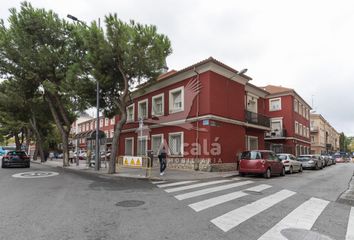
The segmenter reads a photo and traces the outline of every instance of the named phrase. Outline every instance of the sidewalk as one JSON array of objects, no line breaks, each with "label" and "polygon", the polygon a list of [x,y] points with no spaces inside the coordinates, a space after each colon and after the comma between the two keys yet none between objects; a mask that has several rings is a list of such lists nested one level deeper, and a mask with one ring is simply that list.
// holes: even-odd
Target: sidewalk
[{"label": "sidewalk", "polygon": [[[150,178],[146,176],[146,170],[142,169],[120,168],[118,172],[112,175],[112,176],[142,179],[161,180],[169,181],[174,180],[184,180],[205,179],[225,177],[230,177],[238,175],[238,171],[222,172],[206,172],[189,170],[171,169],[166,168],[165,175],[161,176],[160,177],[159,166],[154,166],[151,172]],[[93,167],[88,167],[85,160],[80,160],[78,167],[75,163],[71,163],[69,167],[65,168],[75,170],[95,173],[100,174],[107,174],[108,168],[108,162],[106,168],[104,163],[101,163],[101,168],[98,173]],[[53,167],[62,167],[62,159],[55,159],[42,163],[39,161],[32,161],[32,163],[40,164]]]}]

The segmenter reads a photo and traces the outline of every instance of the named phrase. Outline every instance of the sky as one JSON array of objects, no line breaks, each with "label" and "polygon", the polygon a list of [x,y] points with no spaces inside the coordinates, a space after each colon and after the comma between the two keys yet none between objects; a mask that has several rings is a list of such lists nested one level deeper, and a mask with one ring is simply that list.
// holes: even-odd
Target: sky
[{"label": "sky", "polygon": [[[349,136],[354,136],[354,13],[354,1],[338,0],[299,0],[295,1],[283,0],[220,0],[216,1],[200,0],[99,0],[50,0],[31,0],[33,7],[51,9],[64,19],[68,13],[88,23],[99,18],[103,22],[104,16],[110,13],[117,13],[118,17],[125,21],[132,19],[143,24],[152,24],[157,26],[158,32],[167,35],[171,41],[173,52],[167,59],[169,69],[179,70],[211,56],[237,70],[248,68],[247,75],[254,79],[250,82],[257,86],[264,86],[269,84],[292,88],[334,127],[339,132],[343,132]],[[8,9],[13,7],[18,8],[21,1],[13,0],[1,0],[0,17],[6,21],[9,15]]]}]

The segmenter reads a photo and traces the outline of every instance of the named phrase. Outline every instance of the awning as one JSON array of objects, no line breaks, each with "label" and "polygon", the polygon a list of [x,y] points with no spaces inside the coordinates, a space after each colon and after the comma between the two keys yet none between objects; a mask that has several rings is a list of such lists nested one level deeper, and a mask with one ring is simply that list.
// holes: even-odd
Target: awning
[{"label": "awning", "polygon": [[[95,140],[96,138],[96,130],[89,130],[91,131],[87,131],[79,133],[74,136],[74,139],[79,139],[84,138],[88,140]],[[101,139],[106,138],[106,136],[104,132],[100,130],[99,131],[99,138]]]}]

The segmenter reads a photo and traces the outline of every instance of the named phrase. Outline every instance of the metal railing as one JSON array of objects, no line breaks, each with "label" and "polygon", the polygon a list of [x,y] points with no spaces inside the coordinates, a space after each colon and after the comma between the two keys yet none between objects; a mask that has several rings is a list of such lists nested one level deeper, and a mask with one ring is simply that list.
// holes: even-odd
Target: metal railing
[{"label": "metal railing", "polygon": [[252,112],[245,110],[245,118],[246,122],[250,123],[267,127],[270,127],[270,118],[264,115]]},{"label": "metal railing", "polygon": [[268,138],[273,138],[286,137],[286,131],[285,129],[281,129],[281,130],[272,131],[268,132],[266,132],[265,137]]}]

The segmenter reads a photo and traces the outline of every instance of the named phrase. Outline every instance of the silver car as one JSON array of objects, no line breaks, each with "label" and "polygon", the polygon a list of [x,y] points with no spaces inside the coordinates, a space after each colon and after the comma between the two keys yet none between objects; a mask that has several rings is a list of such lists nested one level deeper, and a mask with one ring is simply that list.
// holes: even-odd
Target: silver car
[{"label": "silver car", "polygon": [[291,174],[296,171],[297,172],[302,172],[303,169],[302,164],[300,161],[298,161],[294,155],[285,153],[280,153],[276,155],[278,156],[281,161],[282,159],[283,164],[285,168],[285,171]]},{"label": "silver car", "polygon": [[318,170],[319,169],[323,169],[323,159],[321,159],[319,155],[302,155],[298,156],[297,160],[301,162],[304,169],[314,169]]}]

